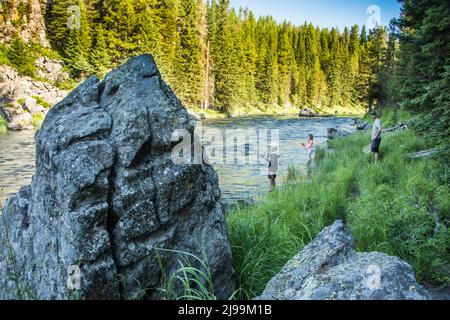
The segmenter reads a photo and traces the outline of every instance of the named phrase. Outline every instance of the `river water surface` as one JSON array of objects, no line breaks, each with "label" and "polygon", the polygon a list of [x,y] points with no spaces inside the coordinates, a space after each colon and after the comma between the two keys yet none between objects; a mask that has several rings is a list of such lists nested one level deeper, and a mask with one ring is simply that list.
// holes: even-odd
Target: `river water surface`
[{"label": "river water surface", "polygon": [[[234,119],[214,120],[202,122],[203,129],[208,133],[208,129],[214,129],[218,132],[226,133],[235,130],[240,131],[252,129],[258,132],[265,130],[278,130],[279,134],[280,170],[280,183],[287,170],[289,164],[295,165],[306,174],[307,162],[307,151],[300,145],[306,142],[309,133],[314,135],[316,146],[326,142],[327,129],[332,127],[351,128],[352,119],[346,118],[303,118],[281,117],[235,118]],[[23,131],[21,132],[11,132],[0,136],[0,202],[4,203],[8,196],[18,191],[20,187],[29,185],[34,172],[35,154],[34,131]],[[224,201],[235,201],[257,196],[267,192],[267,164],[260,160],[260,163],[219,163],[214,165],[219,175]],[[206,134],[203,141],[213,149],[217,147],[217,142]],[[237,150],[244,151],[249,147],[245,142],[237,143]]]}]

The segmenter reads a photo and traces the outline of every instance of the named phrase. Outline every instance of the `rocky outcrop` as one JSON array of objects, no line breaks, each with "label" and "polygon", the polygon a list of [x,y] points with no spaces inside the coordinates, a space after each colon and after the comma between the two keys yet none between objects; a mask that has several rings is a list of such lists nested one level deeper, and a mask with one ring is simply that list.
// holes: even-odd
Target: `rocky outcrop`
[{"label": "rocky outcrop", "polygon": [[8,66],[4,65],[0,65],[0,112],[7,121],[11,130],[21,130],[34,128],[31,122],[33,115],[39,113],[45,116],[48,108],[60,101],[67,95],[67,91],[58,89],[48,83],[35,80],[29,77],[20,76],[15,70]]},{"label": "rocky outcrop", "polygon": [[44,46],[49,46],[46,33],[44,18],[45,9],[47,1],[45,0],[2,0],[0,3],[0,43],[9,43],[16,34],[18,35],[27,42],[37,42]]},{"label": "rocky outcrop", "polygon": [[[5,226],[0,247],[0,298],[17,298],[17,287],[22,295],[18,298],[66,299],[75,294],[80,299],[112,299],[136,297],[142,292],[146,298],[159,299],[166,279],[180,266],[181,254],[170,250],[187,252],[207,260],[216,296],[223,299],[230,297],[234,289],[233,274],[225,215],[220,204],[220,193],[217,174],[211,166],[204,164],[173,164],[171,153],[179,141],[171,136],[177,128],[193,134],[195,123],[168,86],[163,82],[151,56],[145,55],[132,59],[100,81],[92,76],[49,111],[41,129],[36,136],[36,172],[31,187],[23,188],[16,196],[9,199],[4,209]],[[66,285],[77,273],[80,277],[79,288]],[[192,265],[201,268],[195,260]],[[173,290],[181,291],[176,285]]]},{"label": "rocky outcrop", "polygon": [[318,117],[319,115],[320,114],[309,108],[304,108],[306,109],[302,109],[299,114],[299,117]]},{"label": "rocky outcrop", "polygon": [[416,281],[412,267],[398,258],[375,252],[371,253],[356,253],[355,248],[355,241],[345,227],[342,221],[336,221],[334,224],[324,229],[314,241],[307,246],[285,266],[281,272],[271,280],[260,299],[274,300],[429,300],[429,294]]},{"label": "rocky outcrop", "polygon": [[61,62],[54,60],[48,58],[44,56],[45,57],[40,57],[36,60],[35,64],[37,69],[37,75],[42,78],[44,78],[52,82],[61,82],[69,79],[69,74],[63,70],[63,66]]}]

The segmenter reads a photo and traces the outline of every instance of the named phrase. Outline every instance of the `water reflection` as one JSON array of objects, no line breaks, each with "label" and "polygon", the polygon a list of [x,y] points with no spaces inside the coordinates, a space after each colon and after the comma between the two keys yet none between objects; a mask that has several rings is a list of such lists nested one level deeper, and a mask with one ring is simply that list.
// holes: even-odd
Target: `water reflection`
[{"label": "water reflection", "polygon": [[7,197],[7,196],[15,193],[23,186],[31,184],[31,179],[35,169],[35,154],[34,131],[22,131],[20,132],[11,132],[0,135],[0,201],[3,205]]}]

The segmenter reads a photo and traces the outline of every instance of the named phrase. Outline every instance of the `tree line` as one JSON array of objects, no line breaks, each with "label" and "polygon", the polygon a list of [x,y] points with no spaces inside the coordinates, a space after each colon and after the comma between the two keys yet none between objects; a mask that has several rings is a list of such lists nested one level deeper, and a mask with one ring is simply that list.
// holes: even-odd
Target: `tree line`
[{"label": "tree line", "polygon": [[426,1],[414,0],[401,0],[402,6],[402,13],[400,19],[393,20],[391,24],[392,39],[399,43],[399,49],[393,53],[393,63],[387,65],[387,76],[382,82],[384,88],[390,104],[396,110],[407,110],[420,115],[414,126],[416,130],[434,138],[434,142],[449,143],[450,132],[449,128],[450,120],[450,2],[446,0],[430,0]]},{"label": "tree line", "polygon": [[[133,55],[140,53],[152,53],[164,77],[187,107],[213,108],[226,113],[231,113],[238,109],[253,106],[269,109],[275,105],[320,108],[327,106],[365,106],[370,108],[376,103],[383,103],[384,96],[380,89],[380,79],[389,56],[389,37],[387,28],[380,27],[370,30],[356,26],[342,30],[313,27],[312,23],[296,26],[289,22],[278,23],[270,16],[256,18],[249,9],[236,10],[230,6],[229,0],[103,0],[57,0],[49,3],[46,16],[48,36],[53,46],[64,58],[74,76],[81,77],[94,73],[102,75],[114,66]],[[74,5],[79,7],[77,28],[67,28],[68,8]]]}]

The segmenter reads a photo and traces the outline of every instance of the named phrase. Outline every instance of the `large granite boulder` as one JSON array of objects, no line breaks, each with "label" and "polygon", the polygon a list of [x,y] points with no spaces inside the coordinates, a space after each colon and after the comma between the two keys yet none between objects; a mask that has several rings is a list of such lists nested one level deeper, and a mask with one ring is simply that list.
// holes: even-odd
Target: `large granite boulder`
[{"label": "large granite boulder", "polygon": [[[217,174],[211,166],[201,162],[175,164],[172,158],[172,151],[179,142],[178,136],[172,137],[175,130],[183,129],[191,135],[194,131],[195,123],[172,91],[162,80],[152,57],[145,55],[132,59],[100,81],[92,76],[48,112],[42,128],[36,135],[36,171],[31,187],[24,188],[7,202],[4,211],[4,225],[0,247],[0,298],[66,299],[73,297],[84,299],[112,299],[142,297],[159,300],[164,283],[188,256],[174,251],[186,252],[208,261],[216,297],[229,298],[234,290],[233,271],[225,215],[220,204],[220,193]],[[201,269],[200,264],[193,258],[192,265]]]},{"label": "large granite boulder", "polygon": [[259,299],[270,300],[429,300],[429,294],[416,281],[412,267],[401,259],[376,252],[370,253],[356,253],[355,248],[355,241],[345,227],[342,221],[336,221],[334,224],[324,229],[313,242],[307,246],[285,266],[281,272],[271,280],[263,294]]}]

